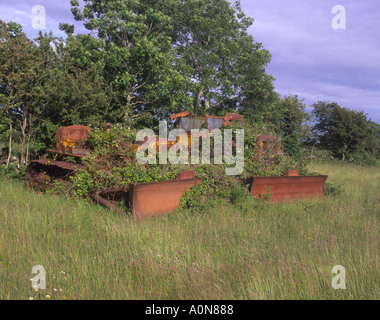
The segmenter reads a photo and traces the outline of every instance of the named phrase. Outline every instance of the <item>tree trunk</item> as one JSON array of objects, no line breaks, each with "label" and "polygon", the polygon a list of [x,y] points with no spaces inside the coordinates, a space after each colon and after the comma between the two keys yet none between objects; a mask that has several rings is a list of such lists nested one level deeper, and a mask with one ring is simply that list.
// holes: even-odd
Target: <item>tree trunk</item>
[{"label": "tree trunk", "polygon": [[[200,106],[200,102],[201,98],[203,95],[204,91],[201,89],[199,92],[197,97],[196,108],[199,108]],[[195,110],[194,108],[194,112],[195,114]]]},{"label": "tree trunk", "polygon": [[28,164],[29,160],[29,152],[30,142],[32,133],[31,129],[28,134],[26,149],[25,162],[26,166]]},{"label": "tree trunk", "polygon": [[346,157],[345,156],[345,152],[348,147],[348,145],[344,144],[344,148],[342,154],[342,163],[344,161]]},{"label": "tree trunk", "polygon": [[28,123],[28,131],[27,142],[26,149],[25,164],[27,165],[29,161],[29,153],[30,143],[33,131],[32,124],[33,126],[33,122],[31,117],[30,116]]},{"label": "tree trunk", "polygon": [[26,115],[23,115],[22,123],[21,123],[20,127],[22,135],[21,145],[20,149],[20,153],[19,166],[21,167],[25,164],[24,160],[24,152],[26,137],[26,128],[27,122]]},{"label": "tree trunk", "polygon": [[6,164],[6,168],[8,168],[10,161],[11,157],[12,143],[12,132],[13,130],[12,123],[10,123],[10,128],[9,139],[8,152],[8,156]]},{"label": "tree trunk", "polygon": [[205,115],[208,115],[208,111],[210,108],[210,101],[208,95],[206,95],[205,98]]},{"label": "tree trunk", "polygon": [[131,118],[132,104],[133,97],[132,95],[128,95],[127,98],[127,103],[126,107],[124,111],[124,121],[126,125],[130,127],[132,124]]}]

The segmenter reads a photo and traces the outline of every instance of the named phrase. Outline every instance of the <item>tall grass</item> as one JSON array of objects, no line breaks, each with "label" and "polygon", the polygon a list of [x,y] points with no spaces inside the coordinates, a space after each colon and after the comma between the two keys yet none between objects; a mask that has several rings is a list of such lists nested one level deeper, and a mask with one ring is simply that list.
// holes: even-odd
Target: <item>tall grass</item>
[{"label": "tall grass", "polygon": [[[379,256],[380,172],[379,168],[336,164],[313,164],[312,169],[329,176],[328,182],[342,183],[345,192],[336,197],[285,204],[266,204],[245,199],[238,201],[235,205],[219,204],[211,206],[204,212],[186,211],[137,222],[128,216],[120,216],[92,203],[55,196],[42,195],[25,190],[23,183],[0,179],[0,299],[47,299],[46,294],[52,299],[379,299]],[[43,265],[47,273],[47,290],[35,292],[31,286],[31,270],[34,265]],[[346,267],[346,290],[335,290],[331,287],[332,269],[336,264]]]}]

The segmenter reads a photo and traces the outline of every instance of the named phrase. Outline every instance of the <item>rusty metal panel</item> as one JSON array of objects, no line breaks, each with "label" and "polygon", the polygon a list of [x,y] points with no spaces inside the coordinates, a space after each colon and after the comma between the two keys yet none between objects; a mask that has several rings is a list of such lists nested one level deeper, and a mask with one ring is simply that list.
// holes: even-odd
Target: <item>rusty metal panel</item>
[{"label": "rusty metal panel", "polygon": [[281,154],[282,150],[281,142],[281,138],[276,136],[268,135],[258,135],[256,139],[256,147],[255,154],[252,160],[258,160],[260,159],[265,155],[263,154],[269,152],[269,155],[272,159],[277,155]]},{"label": "rusty metal panel", "polygon": [[72,174],[78,170],[86,168],[86,166],[82,164],[70,163],[63,161],[54,161],[51,159],[43,159],[39,160],[34,160],[27,166],[25,176],[26,187],[30,189],[34,188],[43,190],[47,190],[53,187],[52,179],[65,179],[68,175]]},{"label": "rusty metal panel", "polygon": [[74,172],[80,169],[82,169],[86,168],[86,166],[82,164],[72,163],[64,161],[55,161],[51,159],[43,159],[39,160],[34,160],[30,162],[32,166],[36,164],[47,166],[45,167],[40,166],[40,168],[44,168],[47,169],[52,168],[53,170],[56,168],[60,168],[68,171],[72,171]]},{"label": "rusty metal panel", "polygon": [[74,125],[66,127],[60,127],[57,132],[56,137],[56,146],[57,150],[64,151],[71,153],[74,151],[80,153],[86,150],[85,145],[85,140],[88,136],[88,133],[92,130],[90,127],[81,125]]},{"label": "rusty metal panel", "polygon": [[289,169],[285,174],[285,176],[299,176],[299,170],[297,169]]},{"label": "rusty metal panel", "polygon": [[191,179],[195,179],[195,171],[193,170],[189,170],[191,171],[181,171],[177,176],[175,180],[182,180]]},{"label": "rusty metal panel", "polygon": [[318,176],[291,176],[269,177],[253,177],[251,188],[251,195],[263,199],[270,195],[270,201],[274,202],[310,198],[323,198],[325,194],[324,191],[324,185],[328,176],[324,175],[320,175]]},{"label": "rusty metal panel", "polygon": [[193,186],[201,183],[201,178],[176,180],[148,183],[131,183],[129,187],[129,201],[133,210],[133,214],[136,219],[158,215],[160,215],[174,211],[178,206],[183,193],[188,190]]},{"label": "rusty metal panel", "polygon": [[189,115],[189,112],[187,111],[183,111],[185,112],[178,113],[170,116],[170,120],[171,119],[173,120],[181,117],[185,117]]}]

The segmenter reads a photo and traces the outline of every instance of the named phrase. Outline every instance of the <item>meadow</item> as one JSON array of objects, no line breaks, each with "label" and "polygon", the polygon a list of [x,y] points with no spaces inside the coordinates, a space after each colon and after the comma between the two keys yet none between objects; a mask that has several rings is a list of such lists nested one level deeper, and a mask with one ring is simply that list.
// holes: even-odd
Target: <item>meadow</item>
[{"label": "meadow", "polygon": [[[380,299],[379,225],[380,215],[380,169],[376,167],[335,163],[331,164],[311,163],[310,170],[329,175],[328,182],[342,184],[343,192],[324,199],[275,204],[258,201],[238,202],[234,206],[222,203],[210,205],[203,213],[189,210],[137,222],[132,217],[119,215],[91,202],[26,191],[23,182],[0,177],[0,299],[157,299],[359,299]],[[34,291],[31,286],[32,268],[41,264],[46,270],[46,290]],[[346,268],[346,290],[334,290],[331,285],[332,269],[337,264]]]}]

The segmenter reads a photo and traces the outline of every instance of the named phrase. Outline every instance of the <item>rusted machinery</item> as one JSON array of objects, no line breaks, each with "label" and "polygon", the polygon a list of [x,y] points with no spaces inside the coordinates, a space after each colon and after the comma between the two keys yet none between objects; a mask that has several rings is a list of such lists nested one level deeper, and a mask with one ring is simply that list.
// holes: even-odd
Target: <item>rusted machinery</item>
[{"label": "rusted machinery", "polygon": [[[171,116],[170,118],[176,121],[176,127],[185,130],[188,135],[188,142],[189,151],[191,148],[191,130],[196,129],[200,130],[205,129],[209,132],[215,129],[220,129],[223,127],[233,124],[243,125],[243,118],[241,115],[234,113],[227,113],[224,117],[216,116],[207,116],[189,115],[188,110]],[[274,159],[276,155],[281,154],[281,137],[270,135],[258,135],[256,138],[256,146],[255,155],[252,160],[257,160],[262,158],[265,153],[269,152],[269,159]],[[176,141],[171,142],[173,143],[168,142],[168,146],[173,145]]]},{"label": "rusted machinery", "polygon": [[25,180],[27,188],[34,188],[43,190],[47,190],[53,186],[53,182],[59,180],[65,180],[66,177],[85,167],[84,165],[80,163],[82,158],[89,154],[90,150],[85,147],[85,140],[92,129],[90,127],[82,125],[72,125],[74,126],[62,127],[59,128],[56,134],[56,149],[49,151],[51,158],[31,161],[31,162],[26,169]]},{"label": "rusted machinery", "polygon": [[224,126],[231,124],[236,123],[243,125],[243,119],[241,115],[234,113],[227,113],[224,117],[214,116],[205,116],[189,115],[189,111],[185,111],[171,116],[170,119],[177,121],[177,127],[189,132],[193,129],[199,129],[197,130],[206,129],[211,132],[214,129],[220,129]]},{"label": "rusted machinery", "polygon": [[[103,190],[90,195],[94,200],[107,207],[125,215],[125,208],[120,207],[123,201],[132,211],[136,219],[158,215],[173,211],[177,208],[185,191],[201,183],[201,179],[195,177],[195,171],[184,171],[179,173],[175,180],[145,183],[132,183],[121,188]],[[83,125],[72,126],[59,128],[56,135],[56,149],[50,150],[51,158],[32,161],[27,168],[25,176],[26,187],[45,190],[53,187],[55,181],[65,180],[77,171],[86,168],[81,159],[92,152],[86,146],[85,141],[92,129]],[[270,198],[270,201],[280,201],[324,196],[324,186],[327,176],[300,176],[297,170],[290,170],[285,176],[275,177],[252,177],[251,192],[252,196],[262,199]],[[235,122],[243,124],[241,115],[229,113],[224,117],[206,116],[191,116],[187,111],[171,116],[171,120],[176,120],[178,128],[182,128],[188,133],[193,129],[205,129],[209,132]],[[281,153],[281,141],[279,137],[262,135],[257,137],[257,148],[253,160],[258,160],[263,157],[265,152],[269,152],[269,160],[274,160],[275,156]],[[169,147],[176,142],[169,140],[165,143]],[[110,129],[107,123],[106,130]]]},{"label": "rusted machinery", "polygon": [[[132,209],[134,217],[138,219],[146,216],[150,216],[162,214],[172,211],[176,209],[184,192],[193,186],[201,182],[201,178],[195,178],[195,171],[184,171],[179,173],[175,180],[150,183],[132,183],[122,188],[108,189],[92,194],[92,198],[101,204],[120,213],[125,213],[120,208],[120,203],[125,202]],[[56,149],[49,151],[51,158],[31,161],[26,170],[25,181],[27,188],[32,189],[47,190],[54,187],[54,182],[67,180],[68,177],[81,169],[86,169],[85,165],[81,163],[81,159],[92,152],[85,146],[85,140],[89,135],[91,128],[83,125],[73,125],[75,126],[62,127],[58,129],[56,136]],[[106,130],[109,130],[109,126],[105,126]],[[70,162],[66,161],[70,158]]]}]

